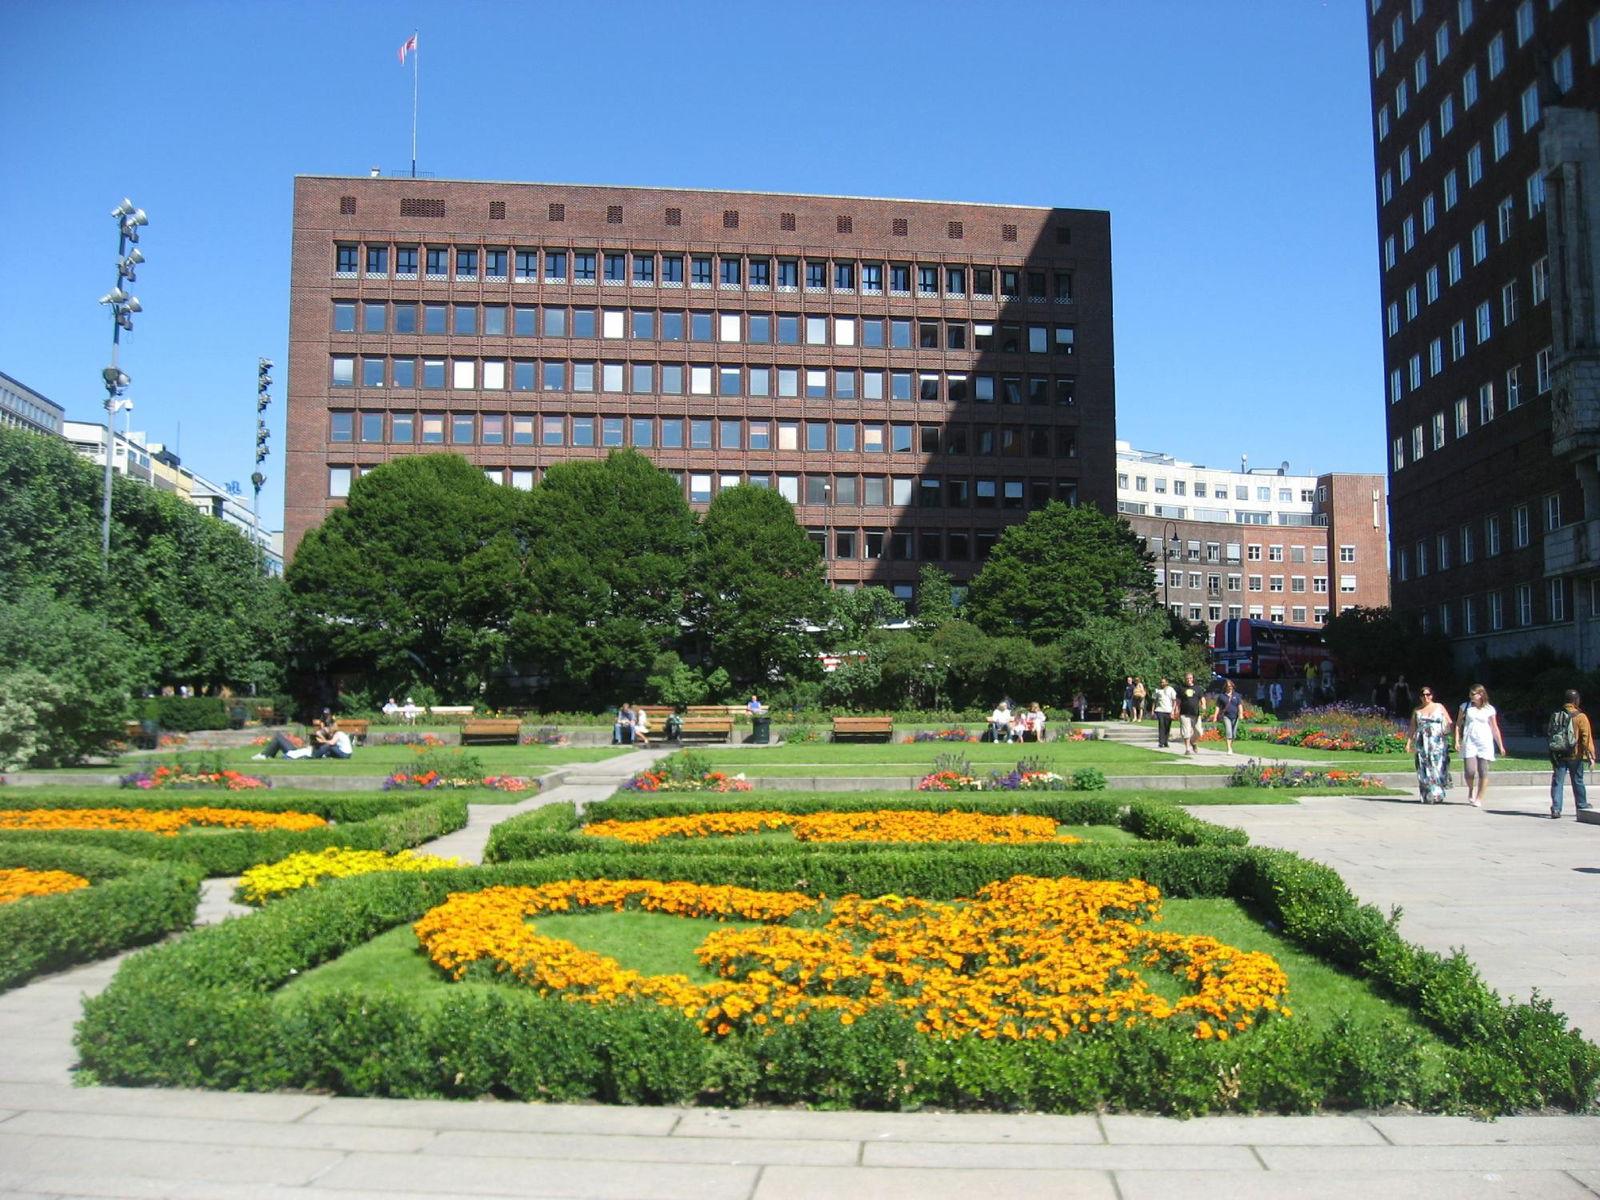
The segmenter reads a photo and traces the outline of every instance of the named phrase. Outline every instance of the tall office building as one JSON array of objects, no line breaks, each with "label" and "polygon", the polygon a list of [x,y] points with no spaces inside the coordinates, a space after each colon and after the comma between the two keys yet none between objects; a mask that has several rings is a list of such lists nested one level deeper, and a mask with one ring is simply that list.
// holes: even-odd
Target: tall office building
[{"label": "tall office building", "polygon": [[26,429],[36,432],[58,436],[62,436],[65,413],[63,407],[8,375],[0,372],[0,425]]},{"label": "tall office building", "polygon": [[1582,0],[1368,0],[1385,362],[1395,607],[1455,641],[1462,662],[1517,653],[1541,642],[1592,667],[1600,650],[1600,362],[1594,274],[1600,253],[1600,12]]},{"label": "tall office building", "polygon": [[288,552],[347,492],[356,475],[400,455],[458,451],[503,485],[531,488],[547,466],[632,446],[675,475],[691,505],[704,506],[719,489],[742,483],[777,488],[820,546],[835,584],[886,584],[908,599],[922,564],[938,563],[959,583],[973,575],[1004,527],[1052,499],[1113,507],[1114,405],[1109,214],[1098,211],[841,197],[362,177],[299,177],[295,193],[285,513]]}]

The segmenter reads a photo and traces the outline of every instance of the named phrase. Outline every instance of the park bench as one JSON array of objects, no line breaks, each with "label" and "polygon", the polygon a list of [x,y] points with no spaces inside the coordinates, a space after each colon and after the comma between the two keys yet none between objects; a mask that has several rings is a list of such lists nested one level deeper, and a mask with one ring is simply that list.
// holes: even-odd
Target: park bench
[{"label": "park bench", "polygon": [[690,740],[727,742],[732,738],[733,720],[725,715],[719,716],[698,716],[690,715],[682,718],[678,733],[680,742],[686,742]]},{"label": "park bench", "polygon": [[465,745],[471,742],[508,742],[515,744],[519,742],[521,731],[521,720],[514,718],[482,718],[468,719],[463,723],[460,736],[461,744]]},{"label": "park bench", "polygon": [[692,717],[717,718],[725,718],[734,719],[748,714],[748,710],[741,706],[713,705],[703,705],[701,706],[687,706],[686,715]]},{"label": "park bench", "polygon": [[367,739],[370,721],[366,719],[344,718],[337,718],[335,724],[336,731],[347,733],[353,745],[364,745]]},{"label": "park bench", "polygon": [[472,705],[457,705],[453,706],[437,705],[427,706],[426,712],[433,716],[458,717],[470,717],[474,710]]},{"label": "park bench", "polygon": [[837,741],[843,738],[881,738],[886,741],[892,740],[893,732],[893,716],[837,716],[832,719],[832,740]]},{"label": "park bench", "polygon": [[674,714],[675,708],[671,705],[639,705],[638,709],[646,714],[650,733],[659,734],[665,730],[667,719]]}]

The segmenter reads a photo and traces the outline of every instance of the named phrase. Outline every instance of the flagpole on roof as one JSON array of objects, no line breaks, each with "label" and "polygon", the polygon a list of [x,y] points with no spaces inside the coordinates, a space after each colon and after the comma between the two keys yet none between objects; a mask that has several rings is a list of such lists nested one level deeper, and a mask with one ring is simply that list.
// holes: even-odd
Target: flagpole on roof
[{"label": "flagpole on roof", "polygon": [[411,177],[415,180],[417,168],[417,122],[419,79],[418,54],[418,32],[414,31],[411,39],[413,68],[413,104]]}]

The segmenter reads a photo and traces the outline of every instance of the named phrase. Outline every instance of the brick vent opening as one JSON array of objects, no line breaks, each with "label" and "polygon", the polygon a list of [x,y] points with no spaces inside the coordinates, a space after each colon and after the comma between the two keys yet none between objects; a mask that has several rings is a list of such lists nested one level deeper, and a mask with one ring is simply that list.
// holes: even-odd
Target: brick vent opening
[{"label": "brick vent opening", "polygon": [[506,206],[504,201],[491,201],[489,204],[489,219],[494,220],[501,220],[505,219],[506,213]]},{"label": "brick vent opening", "polygon": [[949,221],[947,231],[949,239],[963,239],[964,235],[964,229],[963,222],[959,221]]},{"label": "brick vent opening", "polygon": [[443,200],[434,198],[402,198],[400,204],[400,212],[402,216],[417,217],[443,218],[445,214],[445,204]]},{"label": "brick vent opening", "polygon": [[356,198],[352,195],[346,195],[341,197],[340,202],[340,211],[341,215],[354,215],[356,212]]},{"label": "brick vent opening", "polygon": [[607,210],[607,224],[623,224],[623,209],[621,205],[610,205]]},{"label": "brick vent opening", "polygon": [[682,215],[681,208],[675,207],[670,207],[665,210],[665,223],[669,226],[680,226],[682,222]]},{"label": "brick vent opening", "polygon": [[1002,240],[1008,242],[1013,242],[1017,241],[1017,226],[1014,224],[1002,224]]},{"label": "brick vent opening", "polygon": [[836,230],[838,234],[851,234],[853,231],[853,218],[847,215],[839,215],[836,219]]},{"label": "brick vent opening", "polygon": [[898,237],[904,237],[908,236],[909,230],[909,224],[907,218],[894,218],[892,224],[892,235]]},{"label": "brick vent opening", "polygon": [[553,222],[562,222],[565,218],[565,208],[564,203],[553,202],[548,205],[548,219]]},{"label": "brick vent opening", "polygon": [[794,212],[784,212],[780,214],[780,230],[788,232],[792,232],[796,230],[796,218]]},{"label": "brick vent opening", "polygon": [[724,210],[722,221],[725,229],[735,230],[739,228],[739,212],[736,210]]}]

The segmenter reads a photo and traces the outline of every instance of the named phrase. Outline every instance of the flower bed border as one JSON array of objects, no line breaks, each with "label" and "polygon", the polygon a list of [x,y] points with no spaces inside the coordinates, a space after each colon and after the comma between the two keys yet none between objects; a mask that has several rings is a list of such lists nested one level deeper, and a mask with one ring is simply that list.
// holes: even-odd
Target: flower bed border
[{"label": "flower bed border", "polygon": [[[303,831],[265,830],[220,830],[197,835],[173,837],[138,831],[74,830],[51,831],[0,830],[0,849],[15,841],[46,841],[67,846],[109,849],[144,859],[195,864],[208,876],[235,875],[256,864],[275,861],[297,851],[340,847],[393,851],[409,848],[465,826],[468,802],[465,793],[409,792],[359,792],[325,793],[284,791],[267,793],[229,793],[229,807],[259,811],[302,811],[322,816],[335,823],[323,828]],[[89,789],[59,793],[42,789],[15,790],[5,796],[6,807],[34,809],[98,807],[168,809],[193,807],[195,793]]]},{"label": "flower bed border", "polygon": [[90,880],[91,887],[0,905],[0,992],[39,974],[88,961],[163,937],[192,923],[199,898],[200,872],[192,866],[137,859],[108,849],[68,846],[46,839],[0,840],[0,866],[69,871]]},{"label": "flower bed border", "polygon": [[[128,961],[102,995],[88,999],[76,1042],[83,1062],[102,1083],[252,1089],[304,1088],[358,1095],[474,1097],[490,1092],[528,1099],[669,1104],[809,1103],[882,1110],[927,1106],[1067,1112],[1109,1108],[1177,1113],[1383,1107],[1504,1112],[1549,1106],[1581,1110],[1594,1102],[1600,1054],[1543,1001],[1503,1005],[1460,954],[1447,958],[1406,943],[1375,908],[1358,905],[1334,871],[1288,852],[1229,846],[1134,846],[1076,848],[993,847],[848,854],[816,850],[800,858],[666,853],[629,849],[427,874],[361,876],[285,898],[247,919],[208,928]],[[1226,1043],[1196,1040],[1185,1031],[1121,1028],[1070,1047],[1038,1042],[946,1042],[918,1033],[905,1015],[881,1009],[850,1025],[821,1018],[712,1046],[690,1022],[653,1004],[577,1005],[508,987],[464,990],[442,1002],[388,990],[353,989],[274,997],[287,980],[428,911],[453,891],[574,879],[648,877],[833,895],[851,892],[950,898],[1009,874],[1065,872],[1092,878],[1145,878],[1169,895],[1228,896],[1251,904],[1291,941],[1381,986],[1439,1032],[1443,1047],[1391,1025],[1354,1031],[1282,1021]]]}]

